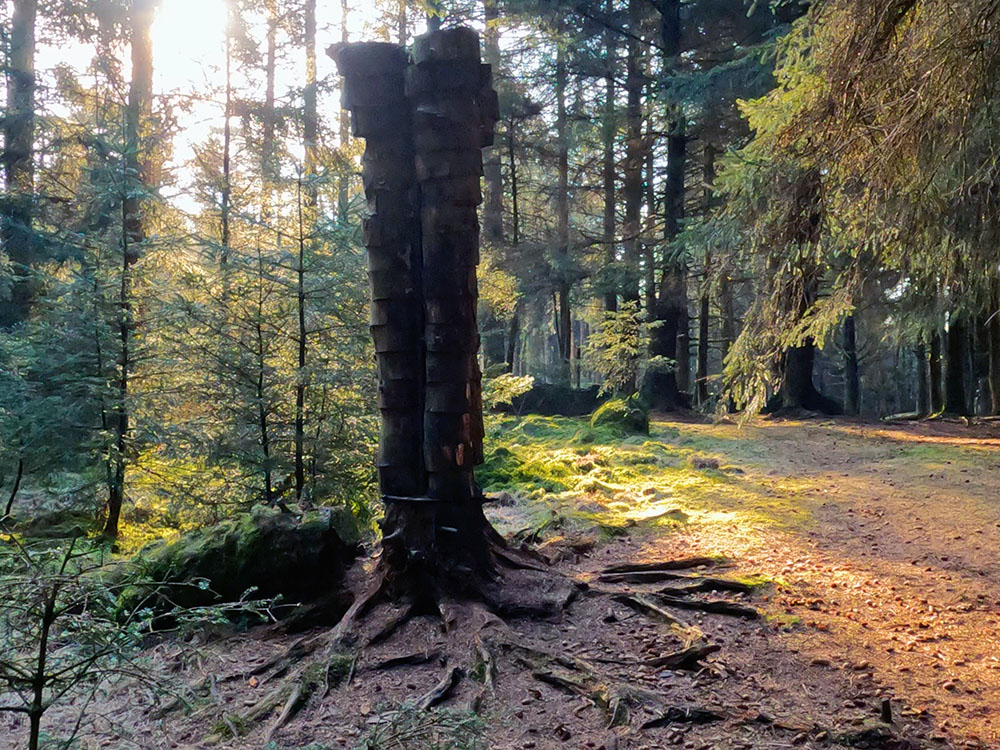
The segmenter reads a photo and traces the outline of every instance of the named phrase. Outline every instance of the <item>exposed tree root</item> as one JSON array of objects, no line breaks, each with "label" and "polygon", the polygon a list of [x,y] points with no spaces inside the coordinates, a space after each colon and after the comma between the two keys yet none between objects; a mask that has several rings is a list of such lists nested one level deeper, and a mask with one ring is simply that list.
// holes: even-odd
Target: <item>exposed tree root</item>
[{"label": "exposed tree root", "polygon": [[612,596],[613,600],[641,613],[682,629],[689,629],[690,625],[669,612],[648,596],[640,594],[616,594]]},{"label": "exposed tree root", "polygon": [[422,696],[417,702],[417,706],[422,710],[426,710],[443,702],[450,696],[464,675],[463,669],[456,667],[452,667],[445,675],[437,685],[431,690]]},{"label": "exposed tree root", "polygon": [[641,729],[647,729],[663,727],[678,723],[699,724],[704,724],[722,720],[726,718],[721,714],[712,710],[694,707],[680,707],[672,706],[663,711],[662,715],[654,719],[647,721],[641,725]]},{"label": "exposed tree root", "polygon": [[754,608],[723,600],[704,600],[661,594],[657,596],[657,601],[667,606],[684,609],[702,611],[715,614],[752,619],[760,619],[760,612]]},{"label": "exposed tree root", "polygon": [[724,559],[717,557],[711,557],[695,556],[697,557],[682,558],[671,560],[643,563],[631,563],[611,566],[602,570],[602,575],[645,572],[657,572],[682,570],[700,567],[720,566],[726,563]]}]

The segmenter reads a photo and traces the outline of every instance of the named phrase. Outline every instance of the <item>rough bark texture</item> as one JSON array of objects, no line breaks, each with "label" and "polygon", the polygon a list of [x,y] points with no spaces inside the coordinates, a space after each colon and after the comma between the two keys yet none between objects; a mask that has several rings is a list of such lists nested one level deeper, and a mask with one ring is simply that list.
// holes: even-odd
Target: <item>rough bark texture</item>
[{"label": "rough bark texture", "polygon": [[780,408],[794,410],[802,409],[834,415],[842,413],[841,406],[818,391],[813,382],[813,375],[815,360],[815,346],[811,337],[800,346],[790,348],[785,354],[783,383],[780,395]]},{"label": "rough bark texture", "polygon": [[995,415],[1000,414],[1000,294],[996,290],[992,297],[988,320],[989,358],[989,384],[991,413]]},{"label": "rough bark texture", "polygon": [[844,319],[843,341],[845,372],[845,409],[848,414],[857,415],[860,411],[860,379],[856,339],[856,325],[854,315],[849,315]]},{"label": "rough bark texture", "polygon": [[[603,152],[602,157],[603,202],[602,228],[602,240],[604,244],[606,272],[605,287],[603,296],[605,312],[616,312],[618,308],[618,292],[614,269],[617,261],[615,241],[616,221],[616,170],[615,147],[616,125],[616,91],[615,80],[617,49],[617,35],[609,28],[605,35],[606,60],[605,79],[605,96],[602,129]],[[614,9],[613,0],[607,0],[607,9],[609,18]]]},{"label": "rough bark texture", "polygon": [[345,78],[345,105],[353,112],[355,136],[366,137],[363,179],[372,215],[365,226],[372,291],[372,329],[378,359],[383,423],[378,462],[380,486],[388,506],[383,525],[382,574],[390,597],[412,599],[418,606],[431,608],[444,590],[453,595],[474,595],[492,575],[493,566],[480,494],[472,468],[482,461],[483,430],[476,313],[479,231],[476,206],[481,202],[482,147],[492,143],[492,129],[498,115],[489,66],[479,64],[479,36],[468,28],[432,32],[416,40],[410,67],[404,49],[387,44],[365,44],[336,48],[333,53]]},{"label": "rough bark texture", "polygon": [[969,415],[969,390],[968,386],[969,380],[968,364],[969,348],[969,331],[965,320],[954,316],[949,323],[949,327],[947,335],[947,364],[945,386],[945,412],[965,416]]},{"label": "rough bark texture", "polygon": [[932,415],[939,413],[944,409],[943,392],[943,379],[942,356],[941,334],[940,330],[934,330],[930,335],[929,376],[929,395]]},{"label": "rough bark texture", "polygon": [[[627,301],[639,301],[640,219],[643,200],[643,178],[644,154],[642,124],[642,96],[645,85],[645,78],[643,69],[641,40],[634,35],[629,37],[626,61],[626,91],[627,97],[626,120],[626,150],[623,171],[623,185],[624,217],[622,230],[623,238],[624,267],[622,297]],[[636,29],[641,21],[642,0],[630,0],[628,8],[630,28]]]},{"label": "rough bark texture", "polygon": [[558,308],[556,318],[556,333],[559,358],[559,377],[562,382],[569,383],[571,372],[570,364],[572,343],[570,297],[569,262],[569,211],[568,188],[568,119],[566,107],[567,72],[566,53],[561,40],[557,47],[555,86],[556,90],[557,110],[556,124],[558,155],[558,171],[556,197],[557,225],[556,267]]},{"label": "rough bark texture", "polygon": [[[483,233],[485,240],[492,243],[502,242],[504,238],[503,219],[503,188],[501,164],[501,147],[493,146],[486,150],[484,165],[484,175],[485,197],[482,215]],[[499,11],[496,0],[483,0],[483,15],[485,23],[484,48],[486,61],[494,72],[498,70],[500,65],[500,54]]]},{"label": "rough bark texture", "polygon": [[13,5],[8,41],[6,110],[3,119],[3,166],[6,189],[0,214],[0,248],[11,264],[12,276],[9,299],[0,304],[0,327],[8,327],[21,321],[27,313],[35,290],[31,275],[31,267],[34,260],[34,235],[32,229],[33,179],[34,172],[33,153],[35,117],[35,76],[34,72],[36,0],[16,0]]},{"label": "rough bark texture", "polygon": [[921,417],[927,416],[930,412],[931,407],[930,402],[929,363],[926,346],[922,341],[914,348],[914,355],[916,360],[917,376],[917,414]]}]

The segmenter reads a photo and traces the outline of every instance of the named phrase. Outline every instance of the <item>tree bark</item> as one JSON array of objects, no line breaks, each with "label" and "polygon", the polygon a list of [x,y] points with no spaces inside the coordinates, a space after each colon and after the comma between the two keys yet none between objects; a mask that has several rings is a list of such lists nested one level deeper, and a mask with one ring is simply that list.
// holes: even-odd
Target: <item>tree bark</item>
[{"label": "tree bark", "polygon": [[969,416],[969,374],[968,370],[969,344],[969,330],[965,320],[957,316],[953,316],[950,321],[947,337],[947,362],[945,386],[945,412],[963,416]]},{"label": "tree bark", "polygon": [[[390,597],[409,600],[421,608],[434,609],[443,594],[477,596],[493,575],[493,561],[473,467],[482,461],[483,426],[476,315],[480,180],[483,168],[481,148],[492,143],[492,127],[498,117],[496,96],[489,86],[489,67],[479,65],[479,37],[474,31],[463,28],[432,32],[416,40],[408,74],[406,51],[390,45],[364,44],[339,49],[334,54],[345,80],[345,105],[354,112],[355,134],[367,138],[364,177],[366,193],[375,212],[365,225],[373,301],[372,329],[378,361],[383,428],[379,450],[379,481],[387,507],[383,527],[383,553],[380,563],[384,585]],[[456,71],[475,70],[481,73],[447,89],[439,83],[443,78],[454,84]]]},{"label": "tree bark", "polygon": [[[339,134],[338,143],[341,163],[337,183],[337,211],[338,223],[342,226],[347,225],[350,197],[351,168],[347,158],[347,148],[351,139],[350,116],[349,108],[342,101],[339,116]],[[350,0],[340,0],[341,16],[340,20],[341,34],[341,44],[346,45],[349,39],[348,30],[348,20],[350,8]]]},{"label": "tree bark", "polygon": [[860,414],[860,378],[856,339],[856,325],[854,315],[849,315],[844,319],[843,336],[843,345],[845,361],[845,409],[848,414],[855,415]]},{"label": "tree bark", "polygon": [[[699,309],[699,327],[696,374],[696,390],[697,404],[704,406],[708,401],[710,310],[709,286],[712,262],[711,250],[705,250],[703,284]],[[711,212],[714,198],[713,186],[716,173],[715,164],[716,151],[712,144],[708,143],[704,147],[703,158],[704,209],[706,217]]]},{"label": "tree bark", "polygon": [[931,414],[938,414],[944,409],[943,388],[942,345],[942,336],[939,328],[935,328],[930,335],[929,378],[929,391],[931,410]]},{"label": "tree bark", "polygon": [[624,300],[639,302],[641,212],[643,201],[643,170],[645,158],[642,125],[642,97],[645,86],[642,55],[642,44],[639,30],[643,0],[629,0],[629,26],[631,33],[628,39],[626,63],[626,91],[627,97],[626,120],[626,149],[623,173],[623,198],[624,202],[623,243],[624,260],[622,296]]},{"label": "tree bark", "polygon": [[[493,146],[486,150],[484,162],[484,178],[485,192],[482,216],[483,235],[488,242],[494,244],[502,243],[504,238],[503,219],[503,189],[500,146]],[[486,63],[490,65],[494,75],[498,74],[500,67],[500,50],[499,11],[496,0],[483,0],[483,8],[485,27],[484,38],[484,48]]]},{"label": "tree bark", "polygon": [[[679,333],[687,302],[682,269],[678,262],[676,250],[670,250],[680,231],[683,213],[684,181],[687,147],[687,140],[683,135],[673,134],[668,137],[668,159],[664,203],[664,231],[665,257],[653,317],[655,323],[650,333],[650,355],[655,361],[645,379],[644,392],[651,405],[662,410],[674,410],[689,405],[679,386],[678,369],[679,360],[690,353],[679,349]],[[669,369],[664,366],[671,362],[675,365]]]},{"label": "tree bark", "polygon": [[[616,90],[615,81],[617,50],[617,35],[609,28],[605,34],[605,95],[602,125],[602,170],[603,192],[602,237],[605,253],[604,308],[606,312],[616,312],[618,308],[618,298],[617,279],[614,270],[617,264],[615,237],[616,225],[616,160],[615,155],[616,129]],[[607,0],[606,10],[610,18],[614,8],[614,0]]]},{"label": "tree bark", "polygon": [[562,39],[557,41],[556,76],[555,82],[557,109],[556,125],[558,154],[558,171],[556,197],[557,205],[557,226],[556,267],[558,306],[556,333],[559,359],[559,379],[569,385],[571,372],[570,365],[572,339],[571,324],[569,267],[569,212],[568,189],[568,120],[566,108],[567,71],[566,54]]},{"label": "tree bark", "polygon": [[154,15],[154,3],[150,0],[133,0],[130,8],[131,78],[125,119],[126,137],[123,184],[127,187],[122,196],[122,256],[118,304],[119,310],[118,326],[119,342],[117,388],[115,410],[112,485],[109,492],[108,513],[103,534],[108,539],[117,539],[125,492],[126,473],[131,447],[129,395],[133,361],[131,332],[136,326],[132,289],[134,265],[139,259],[146,236],[142,193],[148,189],[149,167],[145,130],[151,111],[153,66],[150,30]]},{"label": "tree bark", "polygon": [[10,299],[0,305],[0,329],[20,323],[27,314],[36,291],[32,275],[36,244],[33,231],[34,166],[33,153],[35,121],[35,26],[38,0],[14,0],[8,40],[7,81],[7,103],[2,125],[4,146],[2,159],[6,189],[0,214],[0,246],[12,267]]},{"label": "tree bark", "polygon": [[994,282],[994,291],[991,297],[991,303],[988,317],[989,361],[989,380],[991,413],[995,415],[1000,414],[1000,282]]},{"label": "tree bark", "polygon": [[929,360],[927,354],[927,348],[922,339],[914,349],[917,371],[917,413],[919,417],[926,417],[930,412]]}]

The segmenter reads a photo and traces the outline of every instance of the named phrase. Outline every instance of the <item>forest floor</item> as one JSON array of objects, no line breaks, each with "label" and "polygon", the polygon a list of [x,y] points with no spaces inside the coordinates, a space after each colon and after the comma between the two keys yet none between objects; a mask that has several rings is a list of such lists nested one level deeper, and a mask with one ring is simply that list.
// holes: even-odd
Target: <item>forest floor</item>
[{"label": "forest floor", "polygon": [[[481,474],[502,495],[489,512],[498,529],[537,548],[559,572],[591,586],[555,620],[492,621],[482,614],[473,637],[468,616],[459,631],[443,634],[439,621],[420,617],[359,657],[339,685],[316,693],[286,725],[268,736],[273,715],[251,720],[245,714],[284,674],[253,673],[301,638],[259,630],[192,643],[163,642],[148,655],[199,687],[192,711],[154,716],[143,690],[117,690],[98,706],[81,747],[463,748],[575,748],[635,750],[676,746],[694,750],[807,747],[1000,748],[1000,511],[1000,426],[944,423],[871,424],[847,421],[760,421],[748,427],[654,420],[650,436],[616,436],[573,419],[505,417],[490,428],[493,449]],[[673,624],[658,621],[623,604],[623,595],[659,592],[665,584],[623,583],[606,573],[608,566],[692,557],[712,557],[680,584],[713,576],[752,587],[750,593],[692,594],[700,601],[726,600],[758,609],[761,619],[671,609]],[[429,692],[448,671],[445,664],[466,666],[466,676],[437,710],[398,707]],[[693,644],[720,647],[692,669],[664,669],[653,660]],[[426,653],[423,663],[386,667],[386,658]],[[880,721],[884,700],[890,700],[893,724]]]}]

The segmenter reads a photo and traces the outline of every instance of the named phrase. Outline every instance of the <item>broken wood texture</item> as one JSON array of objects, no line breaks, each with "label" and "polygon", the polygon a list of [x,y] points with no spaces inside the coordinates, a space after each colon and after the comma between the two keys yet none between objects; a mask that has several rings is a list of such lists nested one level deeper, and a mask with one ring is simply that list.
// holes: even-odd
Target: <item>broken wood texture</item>
[{"label": "broken wood texture", "polygon": [[482,148],[492,143],[493,128],[499,114],[490,66],[481,64],[478,33],[466,27],[428,33],[415,40],[411,59],[403,48],[387,44],[338,45],[330,50],[345,80],[344,105],[352,112],[355,135],[366,138],[363,180],[371,214],[364,227],[371,282],[372,329],[379,369],[382,428],[378,458],[380,487],[387,505],[383,528],[382,574],[390,598],[410,598],[430,610],[441,594],[474,595],[493,575],[493,562],[473,467],[483,461],[483,428],[476,311],[478,295],[479,227],[477,207],[481,202]]}]

